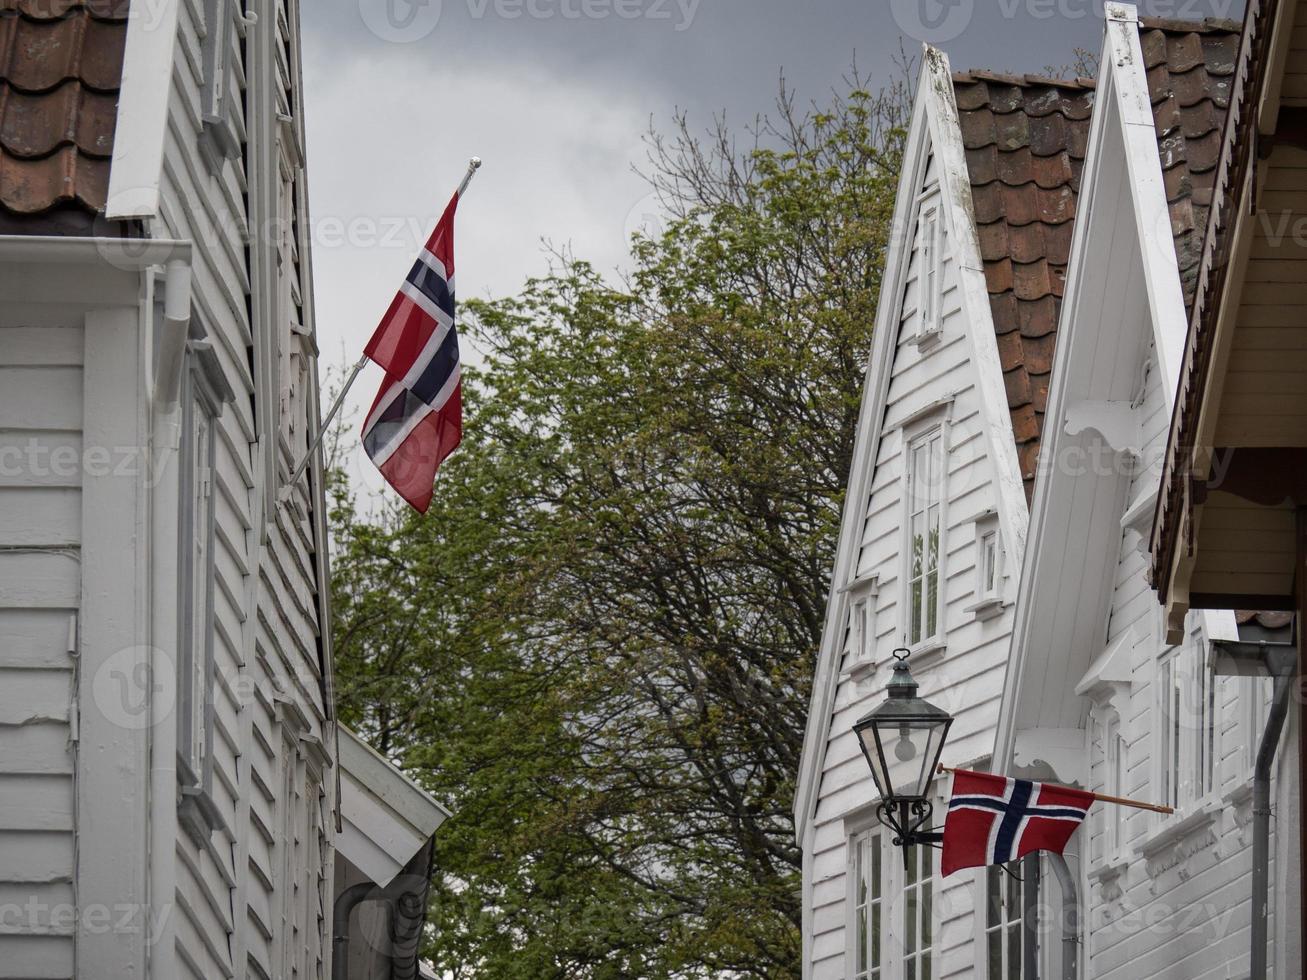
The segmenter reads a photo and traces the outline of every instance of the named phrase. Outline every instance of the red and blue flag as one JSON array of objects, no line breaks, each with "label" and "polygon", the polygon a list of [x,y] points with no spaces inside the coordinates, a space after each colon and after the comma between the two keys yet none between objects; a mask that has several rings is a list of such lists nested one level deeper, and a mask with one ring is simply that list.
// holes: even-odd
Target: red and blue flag
[{"label": "red and blue flag", "polygon": [[1083,821],[1094,798],[1090,793],[1062,786],[964,770],[954,770],[953,790],[945,823],[941,871],[944,876],[965,868],[1008,863],[1034,851],[1045,850],[1061,854],[1071,836]]},{"label": "red and blue flag", "polygon": [[460,443],[462,432],[461,377],[458,339],[455,327],[454,270],[454,218],[460,195],[455,193],[366,347],[364,354],[384,369],[386,377],[366,418],[362,433],[364,449],[390,485],[414,508],[425,514],[433,495],[435,476],[439,466]]}]

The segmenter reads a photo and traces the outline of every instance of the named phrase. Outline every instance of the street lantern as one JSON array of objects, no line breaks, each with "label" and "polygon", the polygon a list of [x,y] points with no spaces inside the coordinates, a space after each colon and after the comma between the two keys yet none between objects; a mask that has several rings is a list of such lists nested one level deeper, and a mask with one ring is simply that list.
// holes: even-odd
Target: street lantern
[{"label": "street lantern", "polygon": [[936,773],[945,740],[953,719],[951,715],[917,696],[918,685],[912,677],[907,664],[908,650],[902,647],[894,651],[895,665],[887,690],[887,700],[860,719],[853,726],[881,797],[877,813],[878,819],[895,833],[894,844],[903,847],[906,863],[910,846],[937,842],[942,835],[920,829],[930,820],[933,808],[929,798],[931,781]]}]

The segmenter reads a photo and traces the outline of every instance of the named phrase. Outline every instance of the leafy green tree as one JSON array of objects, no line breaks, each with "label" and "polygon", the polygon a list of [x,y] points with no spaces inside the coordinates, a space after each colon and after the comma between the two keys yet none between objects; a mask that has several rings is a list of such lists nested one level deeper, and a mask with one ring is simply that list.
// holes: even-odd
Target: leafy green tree
[{"label": "leafy green tree", "polygon": [[342,480],[333,483],[335,643],[342,715],[448,804],[456,815],[441,829],[427,954],[447,976],[504,978],[799,977],[800,863],[791,810],[809,696],[900,164],[906,101],[902,85],[872,95],[855,76],[848,97],[802,112],[783,88],[774,116],[759,121],[744,152],[724,123],[699,140],[682,117],[670,137],[651,136],[652,181],[672,218],[664,234],[635,241],[633,270],[617,285],[570,255],[512,299],[466,304],[463,325],[488,357],[466,377],[465,443],[443,470],[431,512],[421,519],[394,508],[364,519]]}]

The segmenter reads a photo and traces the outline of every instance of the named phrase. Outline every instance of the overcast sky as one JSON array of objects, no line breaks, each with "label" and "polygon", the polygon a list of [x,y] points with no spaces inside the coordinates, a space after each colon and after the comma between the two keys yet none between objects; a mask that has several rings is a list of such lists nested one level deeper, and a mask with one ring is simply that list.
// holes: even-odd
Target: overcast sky
[{"label": "overcast sky", "polygon": [[[900,42],[913,53],[927,40],[948,52],[953,67],[1035,72],[1073,62],[1073,49],[1101,47],[1103,0],[307,0],[302,5],[305,88],[318,328],[324,367],[355,359],[473,154],[485,161],[460,207],[456,241],[458,295],[504,296],[547,267],[541,240],[568,247],[606,273],[625,264],[630,232],[657,219],[655,205],[634,168],[644,161],[642,138],[650,124],[666,129],[677,107],[705,128],[717,112],[741,126],[772,106],[781,72],[802,98],[826,99],[853,61],[877,80],[889,77]],[[1139,13],[1171,17],[1240,16],[1240,0],[1143,0]],[[380,383],[376,367],[369,366],[350,399],[356,422]],[[356,455],[349,470],[366,485],[377,486],[370,466]]]}]

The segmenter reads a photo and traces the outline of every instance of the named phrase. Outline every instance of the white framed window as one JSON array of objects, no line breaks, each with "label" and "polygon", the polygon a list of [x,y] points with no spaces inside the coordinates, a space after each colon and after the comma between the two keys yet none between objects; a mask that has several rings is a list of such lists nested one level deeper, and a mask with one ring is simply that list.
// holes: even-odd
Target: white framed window
[{"label": "white framed window", "polygon": [[876,621],[876,606],[878,598],[878,578],[874,575],[857,578],[846,587],[849,622],[849,665],[844,672],[860,677],[869,674],[875,665]]},{"label": "white framed window", "polygon": [[996,529],[985,532],[980,538],[979,545],[978,571],[979,575],[979,593],[982,598],[992,598],[997,595],[1001,578],[1001,550]]},{"label": "white framed window", "polygon": [[853,912],[854,916],[853,977],[857,980],[882,980],[886,961],[884,940],[885,884],[885,854],[883,844],[884,832],[877,829],[854,840],[854,883]]},{"label": "white framed window", "polygon": [[899,848],[892,844],[892,835],[877,825],[850,838],[849,895],[850,939],[846,947],[848,975],[856,980],[935,980],[937,958],[935,913],[935,848],[924,846],[911,848],[906,868]]},{"label": "white framed window", "polygon": [[[1125,796],[1128,760],[1127,744],[1121,729],[1120,716],[1111,711],[1103,725],[1103,735],[1104,791],[1111,796]],[[1120,853],[1125,843],[1126,808],[1119,806],[1104,806],[1099,808],[1102,821],[1104,855],[1111,857]]]},{"label": "white framed window", "polygon": [[1217,743],[1216,732],[1216,695],[1217,681],[1205,643],[1192,641],[1170,649],[1158,659],[1157,671],[1158,739],[1159,784],[1163,802],[1179,810],[1195,804],[1215,789]]},{"label": "white framed window", "polygon": [[201,70],[202,74],[200,108],[202,125],[200,148],[211,174],[220,172],[224,160],[237,158],[242,149],[233,118],[234,79],[238,74],[232,70],[236,59],[234,34],[235,20],[231,0],[205,0],[203,9],[204,31],[201,41]]},{"label": "white framed window", "polygon": [[1020,860],[1001,866],[993,865],[980,869],[984,879],[984,953],[987,979],[992,980],[1021,980],[1025,976],[1023,946],[1025,938],[1023,865]]},{"label": "white framed window", "polygon": [[919,220],[918,259],[919,263],[918,280],[919,293],[918,312],[920,319],[917,340],[919,346],[924,346],[938,337],[942,328],[943,262],[944,249],[942,220],[937,194],[923,200]]},{"label": "white framed window", "polygon": [[928,428],[907,442],[906,530],[903,567],[905,617],[904,628],[906,645],[913,649],[937,645],[942,639],[942,591],[943,517],[946,483],[944,444],[945,426],[941,423]]},{"label": "white framed window", "polygon": [[181,394],[182,432],[178,510],[178,711],[177,770],[180,792],[179,821],[196,840],[203,840],[223,821],[211,798],[213,775],[212,755],[215,672],[214,639],[214,551],[216,536],[214,497],[217,422],[225,403],[234,397],[211,345],[200,338],[188,342]]},{"label": "white framed window", "polygon": [[976,517],[975,522],[974,600],[966,611],[974,614],[978,620],[987,620],[993,618],[1002,612],[1005,580],[1005,557],[997,513],[991,509]]},{"label": "white framed window", "polygon": [[281,743],[277,791],[276,886],[278,890],[274,940],[281,953],[280,976],[288,979],[320,976],[328,933],[328,869],[327,815],[328,811],[324,777],[330,761],[320,738],[312,732],[312,723],[300,705],[288,696],[276,696],[276,717]]},{"label": "white framed window", "polygon": [[935,848],[917,845],[909,850],[903,893],[903,980],[934,980],[935,936],[933,911]]},{"label": "white framed window", "polygon": [[1272,686],[1269,678],[1260,676],[1247,676],[1239,679],[1242,688],[1239,692],[1239,700],[1244,716],[1244,761],[1247,768],[1246,778],[1250,781],[1256,761],[1261,739],[1265,729],[1268,717],[1272,692]]}]

